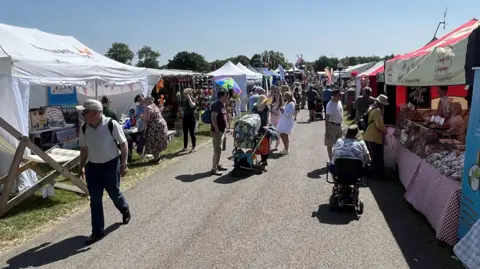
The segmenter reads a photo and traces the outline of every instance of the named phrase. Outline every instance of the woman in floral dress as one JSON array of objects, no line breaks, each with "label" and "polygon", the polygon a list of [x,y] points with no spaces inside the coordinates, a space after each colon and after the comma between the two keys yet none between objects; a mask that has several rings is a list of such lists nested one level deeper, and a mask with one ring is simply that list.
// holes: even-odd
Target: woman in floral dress
[{"label": "woman in floral dress", "polygon": [[160,153],[167,148],[168,140],[168,128],[166,122],[162,116],[161,111],[154,103],[154,99],[152,97],[148,97],[144,99],[143,103],[145,107],[144,116],[144,123],[146,127],[145,136],[145,154],[152,154],[155,158],[149,162],[153,163],[158,163],[160,160]]}]

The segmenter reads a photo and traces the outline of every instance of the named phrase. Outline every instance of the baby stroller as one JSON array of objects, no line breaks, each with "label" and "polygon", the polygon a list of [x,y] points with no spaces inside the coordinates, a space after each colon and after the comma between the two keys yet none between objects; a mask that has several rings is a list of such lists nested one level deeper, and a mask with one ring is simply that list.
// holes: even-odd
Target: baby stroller
[{"label": "baby stroller", "polygon": [[332,174],[333,180],[329,181],[327,172],[327,182],[333,184],[332,193],[329,199],[329,205],[331,210],[333,210],[347,206],[354,206],[358,215],[363,215],[364,206],[363,202],[359,197],[359,188],[368,184],[362,182],[362,178],[365,173],[365,169],[361,160],[341,158],[335,160],[334,166],[329,166],[329,172]]},{"label": "baby stroller", "polygon": [[316,98],[315,107],[315,116],[316,120],[324,120],[323,109],[323,98],[321,96],[317,96]]},{"label": "baby stroller", "polygon": [[259,133],[261,123],[259,115],[254,114],[244,116],[235,123],[233,135],[234,143],[234,149],[232,153],[234,162],[234,167],[231,173],[232,177],[238,176],[242,171],[247,172],[252,172],[256,174],[262,174],[265,170],[265,165],[257,160],[257,155],[264,154],[264,151],[268,152],[268,147],[269,147],[267,139],[265,139],[267,132]]}]

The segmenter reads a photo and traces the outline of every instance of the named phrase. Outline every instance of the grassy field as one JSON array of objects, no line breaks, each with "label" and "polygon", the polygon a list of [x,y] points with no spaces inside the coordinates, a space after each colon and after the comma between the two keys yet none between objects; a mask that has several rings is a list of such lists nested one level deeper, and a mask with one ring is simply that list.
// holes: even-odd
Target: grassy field
[{"label": "grassy field", "polygon": [[[88,200],[86,196],[79,195],[72,192],[56,189],[54,197],[43,199],[40,191],[32,196],[0,218],[0,252],[14,245],[23,241],[40,232],[49,228],[53,228],[55,224],[64,219],[71,216],[85,211],[88,207]],[[175,137],[169,144],[167,149],[162,152],[162,161],[158,164],[148,164],[146,161],[140,160],[139,156],[134,151],[133,161],[129,166],[129,170],[127,176],[123,178],[121,187],[124,191],[156,171],[162,169],[182,155],[180,151],[183,147],[183,137]],[[207,143],[210,139],[210,125],[199,124],[197,135],[197,148]],[[63,181],[60,177],[58,180]]]}]

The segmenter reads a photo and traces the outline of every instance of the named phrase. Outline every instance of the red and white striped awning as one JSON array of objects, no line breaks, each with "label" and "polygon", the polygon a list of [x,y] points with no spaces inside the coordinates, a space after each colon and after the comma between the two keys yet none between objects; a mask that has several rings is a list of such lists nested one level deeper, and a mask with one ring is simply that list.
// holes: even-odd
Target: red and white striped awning
[{"label": "red and white striped awning", "polygon": [[[466,83],[466,57],[474,52],[467,52],[467,46],[469,42],[477,41],[469,38],[473,31],[479,27],[480,23],[477,19],[473,19],[438,39],[433,41],[421,48],[405,55],[400,55],[390,60],[385,63],[385,83],[391,85],[416,86],[431,86],[454,85],[461,85]],[[475,49],[475,46],[468,46],[468,50]]]},{"label": "red and white striped awning", "polygon": [[384,70],[384,61],[380,61],[367,70],[357,75],[357,77],[370,76],[376,76],[377,73],[385,71]]}]

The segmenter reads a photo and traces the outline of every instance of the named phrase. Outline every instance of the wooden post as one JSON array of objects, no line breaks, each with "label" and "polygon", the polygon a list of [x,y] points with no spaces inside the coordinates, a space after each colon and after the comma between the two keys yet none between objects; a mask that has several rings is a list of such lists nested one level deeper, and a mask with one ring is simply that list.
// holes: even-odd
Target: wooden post
[{"label": "wooden post", "polygon": [[[5,212],[9,210],[20,203],[27,198],[32,195],[38,190],[44,186],[53,182],[54,182],[55,178],[60,174],[58,171],[54,170],[49,173],[35,184],[28,189],[8,201],[5,207]],[[77,165],[75,164],[79,162],[79,157],[76,158],[62,165],[64,166],[61,167],[70,168]],[[0,215],[2,214],[4,213],[0,213]]]},{"label": "wooden post", "polygon": [[[63,167],[49,156],[42,150],[36,145],[30,141],[28,137],[22,134],[2,118],[0,116],[0,126],[4,129],[14,137],[18,139],[20,142],[24,142],[25,146],[31,150],[41,158],[48,164],[53,168],[59,172],[68,179],[74,184],[87,194],[88,194],[88,190],[86,185],[77,178],[70,173],[67,169]],[[21,154],[20,160],[23,155],[23,151]],[[19,163],[18,163],[16,168],[18,168]],[[17,149],[16,156],[18,153]]]},{"label": "wooden post", "polygon": [[26,148],[26,144],[24,140],[22,140],[19,144],[16,151],[11,164],[8,175],[7,176],[4,185],[2,194],[0,196],[0,214],[2,214],[6,211],[7,203],[8,203],[12,188],[14,183],[17,176],[17,169],[18,169]]}]

